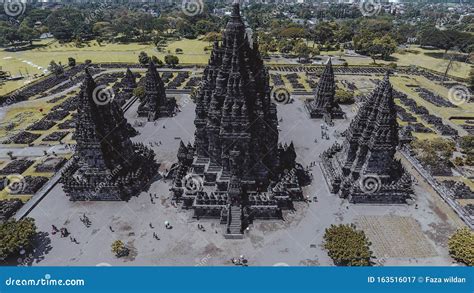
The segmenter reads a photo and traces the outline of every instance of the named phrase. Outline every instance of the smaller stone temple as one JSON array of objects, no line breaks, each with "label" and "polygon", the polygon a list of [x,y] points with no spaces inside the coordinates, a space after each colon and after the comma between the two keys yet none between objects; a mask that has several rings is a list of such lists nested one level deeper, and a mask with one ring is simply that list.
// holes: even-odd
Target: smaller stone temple
[{"label": "smaller stone temple", "polygon": [[137,88],[136,76],[134,75],[130,69],[131,68],[127,68],[125,75],[121,80],[119,83],[115,84],[113,88],[115,93],[115,95],[114,100],[121,106],[123,106],[129,99],[133,97],[133,92],[135,88]]},{"label": "smaller stone temple", "polygon": [[411,178],[399,161],[393,157],[399,144],[397,115],[388,72],[383,80],[361,106],[358,113],[345,133],[345,138],[342,145],[336,143],[321,155],[322,162],[321,167],[326,180],[332,193],[336,193],[343,198],[348,198],[351,203],[378,203],[387,204],[406,203],[407,199],[411,198],[412,191]]},{"label": "smaller stone temple", "polygon": [[332,121],[332,119],[344,119],[345,114],[342,110],[339,105],[335,100],[335,92],[336,88],[333,69],[331,59],[329,59],[318,83],[314,93],[315,96],[314,99],[309,99],[305,101],[305,107],[309,114],[311,118],[318,119],[325,119],[325,121]]},{"label": "smaller stone temple", "polygon": [[171,117],[176,109],[176,102],[175,98],[167,98],[164,83],[161,78],[158,72],[154,63],[150,61],[147,72],[145,78],[145,87],[144,89],[145,93],[143,98],[138,108],[138,113],[137,111],[139,117],[147,117],[148,121],[153,121],[161,117]]},{"label": "smaller stone temple", "polygon": [[132,93],[135,88],[137,87],[136,78],[135,76],[130,69],[131,68],[127,68],[124,78],[122,78],[121,83],[123,90],[124,91],[128,93]]},{"label": "smaller stone temple", "polygon": [[86,69],[84,81],[78,99],[78,111],[76,119],[76,127],[75,138],[77,143],[75,154],[62,173],[61,182],[66,193],[72,201],[100,200],[109,201],[126,200],[146,189],[158,170],[158,166],[154,159],[155,153],[140,143],[133,143],[130,139],[130,126],[124,117],[121,107],[113,100],[105,104],[98,104],[94,102],[94,90],[98,87],[87,69]]}]

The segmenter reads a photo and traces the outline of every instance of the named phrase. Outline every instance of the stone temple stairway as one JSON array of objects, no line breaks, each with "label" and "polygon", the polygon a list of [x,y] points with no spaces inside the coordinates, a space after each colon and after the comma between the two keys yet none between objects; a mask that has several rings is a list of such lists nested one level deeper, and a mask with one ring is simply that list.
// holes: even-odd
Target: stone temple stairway
[{"label": "stone temple stairway", "polygon": [[229,215],[227,219],[227,227],[226,232],[224,236],[228,239],[241,239],[243,238],[242,227],[242,220],[241,216],[242,214],[242,210],[240,206],[230,206],[230,211]]}]

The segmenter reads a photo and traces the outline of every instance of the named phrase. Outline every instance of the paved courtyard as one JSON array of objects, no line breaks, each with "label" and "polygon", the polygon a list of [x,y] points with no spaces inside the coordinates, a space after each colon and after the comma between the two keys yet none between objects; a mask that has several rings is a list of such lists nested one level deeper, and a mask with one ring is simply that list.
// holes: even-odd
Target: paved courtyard
[{"label": "paved courtyard", "polygon": [[[38,240],[36,252],[26,263],[40,266],[55,265],[172,265],[232,265],[230,259],[243,254],[249,261],[249,265],[271,266],[276,265],[333,265],[322,245],[324,230],[332,224],[345,223],[354,223],[364,230],[373,244],[372,248],[380,265],[452,265],[446,246],[447,237],[460,223],[444,202],[421,184],[415,186],[417,205],[353,205],[330,194],[318,164],[319,154],[331,145],[338,136],[348,125],[350,120],[355,114],[350,107],[344,107],[349,119],[336,122],[335,126],[330,128],[331,135],[330,140],[321,140],[321,121],[309,119],[299,98],[294,103],[278,106],[281,143],[294,141],[298,156],[297,161],[305,166],[315,161],[312,173],[314,178],[312,184],[304,188],[305,195],[310,196],[311,202],[297,202],[294,211],[285,212],[283,221],[255,221],[249,228],[243,240],[225,240],[218,220],[196,220],[191,217],[191,211],[185,211],[173,205],[170,196],[170,181],[158,177],[148,190],[126,202],[70,202],[59,184],[33,209],[29,216],[35,218],[39,230],[44,232]],[[178,97],[182,110],[176,117],[163,119],[136,128],[141,134],[132,140],[143,142],[154,149],[163,172],[175,162],[179,141],[192,141],[194,132],[194,104],[186,96]],[[120,239],[132,250],[127,258],[116,258],[111,251],[112,241]],[[77,240],[79,244],[51,233],[51,225],[67,228]],[[135,124],[136,103],[126,114],[130,124]],[[88,229],[79,219],[85,214],[92,222]],[[169,221],[173,229],[165,229],[164,221]],[[198,229],[198,222],[205,227],[205,232]],[[156,196],[152,203],[149,193]],[[160,240],[153,238],[154,231]],[[311,201],[315,195],[318,201]]]}]

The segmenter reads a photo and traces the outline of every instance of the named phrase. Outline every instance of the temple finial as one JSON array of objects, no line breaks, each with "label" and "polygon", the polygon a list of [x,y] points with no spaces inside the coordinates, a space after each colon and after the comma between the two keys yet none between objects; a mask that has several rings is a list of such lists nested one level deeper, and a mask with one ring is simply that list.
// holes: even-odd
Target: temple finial
[{"label": "temple finial", "polygon": [[238,0],[234,0],[233,4],[232,5],[232,12],[231,17],[234,18],[239,18],[241,17],[240,12],[240,1]]}]

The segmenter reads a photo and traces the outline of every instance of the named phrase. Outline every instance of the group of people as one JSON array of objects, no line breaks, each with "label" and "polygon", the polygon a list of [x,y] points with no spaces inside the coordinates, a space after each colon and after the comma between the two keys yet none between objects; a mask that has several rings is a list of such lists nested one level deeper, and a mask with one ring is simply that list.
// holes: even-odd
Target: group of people
[{"label": "group of people", "polygon": [[160,141],[158,142],[149,142],[149,146],[152,147],[154,146],[152,145],[158,146],[162,145],[162,142]]},{"label": "group of people", "polygon": [[234,265],[247,266],[248,260],[242,255],[240,255],[239,258],[232,258],[231,260]]},{"label": "group of people", "polygon": [[89,218],[88,218],[84,213],[82,217],[80,217],[80,221],[88,228],[91,226],[91,222]]},{"label": "group of people", "polygon": [[160,239],[156,233],[157,232],[153,232],[153,238],[157,239],[155,240],[160,240]]},{"label": "group of people", "polygon": [[63,227],[59,229],[54,225],[52,225],[52,234],[55,235],[56,233],[60,233],[61,234],[61,238],[64,238],[69,236],[70,241],[74,243],[79,244],[79,243],[75,237],[72,237],[71,233],[66,229],[68,228]]},{"label": "group of people", "polygon": [[158,195],[156,194],[149,193],[150,199],[152,204],[155,204],[154,199],[158,199]]}]

